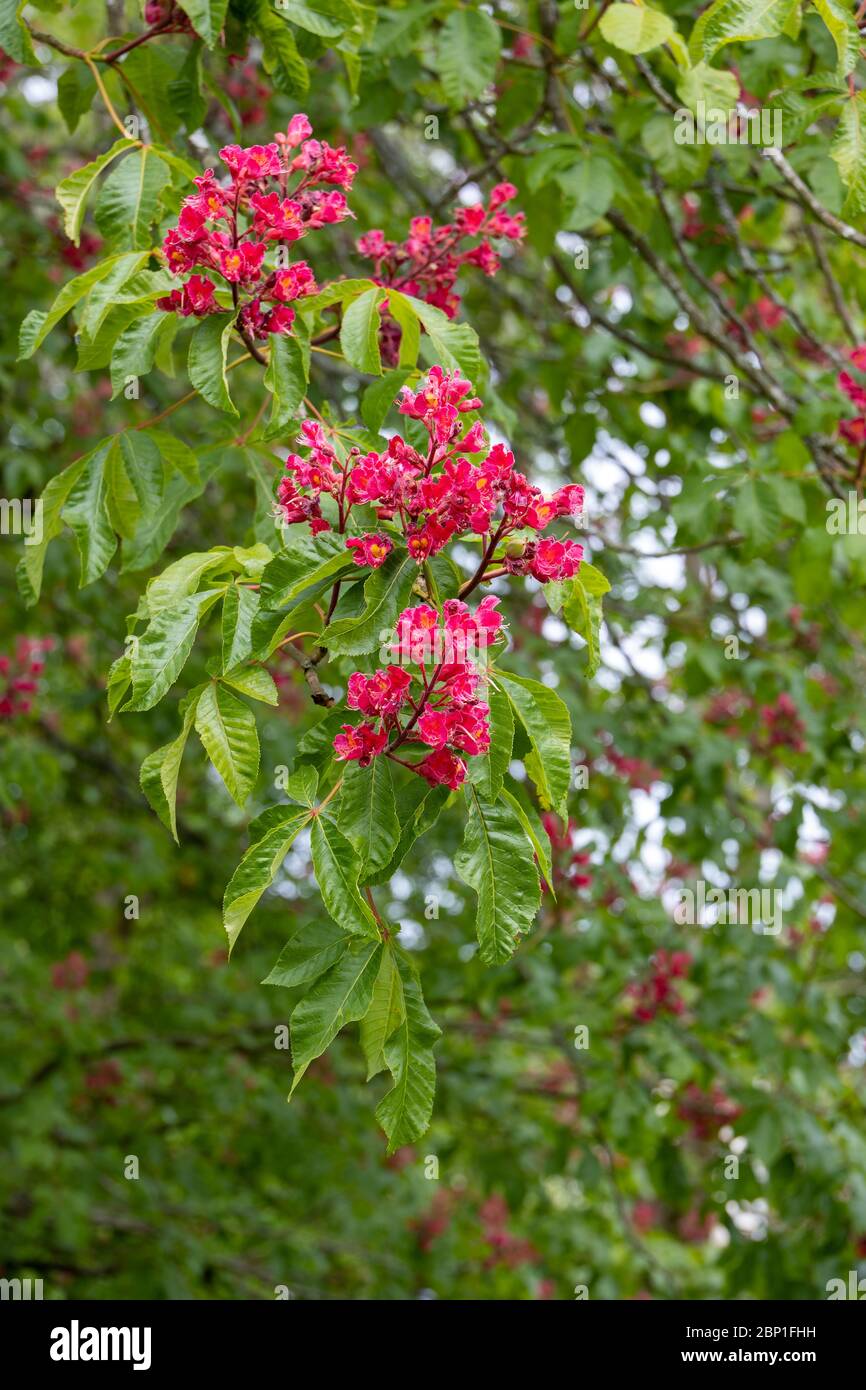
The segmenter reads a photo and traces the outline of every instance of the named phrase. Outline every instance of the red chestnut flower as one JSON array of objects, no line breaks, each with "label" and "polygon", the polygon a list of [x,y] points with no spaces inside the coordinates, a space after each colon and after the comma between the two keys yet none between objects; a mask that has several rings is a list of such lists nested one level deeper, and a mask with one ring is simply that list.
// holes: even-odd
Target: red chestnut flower
[{"label": "red chestnut flower", "polygon": [[[322,513],[321,498],[329,495],[340,534],[352,529],[352,508],[373,506],[380,521],[398,527],[408,552],[420,566],[452,540],[471,533],[482,540],[485,570],[489,561],[504,562],[501,572],[532,576],[542,583],[577,575],[584,551],[577,541],[550,536],[503,543],[520,532],[542,532],[559,519],[581,515],[584,493],[578,484],[565,485],[549,498],[517,471],[513,453],[500,443],[487,449],[482,423],[465,419],[483,406],[468,380],[435,364],[416,390],[404,386],[399,413],[422,424],[429,440],[421,453],[399,435],[393,435],[384,451],[363,453],[356,445],[343,460],[329,442],[324,425],[308,420],[300,428],[307,455],[289,454],[277,493],[278,511],[285,526],[306,522],[314,532],[329,529],[333,522]],[[382,564],[381,544],[394,545],[383,536],[364,534],[346,541],[359,564]]]},{"label": "red chestnut flower", "polygon": [[[300,113],[291,118],[287,129],[267,145],[227,145],[219,152],[231,178],[223,185],[210,169],[193,180],[198,191],[185,199],[177,224],[164,238],[163,255],[173,275],[195,272],[183,287],[156,301],[161,310],[200,317],[213,313],[234,312],[241,332],[253,340],[291,332],[294,316],[290,303],[318,291],[315,276],[306,261],[287,264],[284,247],[304,237],[309,231],[353,216],[340,189],[350,189],[357,168],[344,151],[312,138],[308,117]],[[220,303],[214,295],[217,285],[216,276],[231,293],[231,302]]]},{"label": "red chestnut flower", "polygon": [[[408,237],[401,243],[386,240],[381,230],[375,228],[359,238],[356,249],[373,263],[372,279],[378,284],[399,290],[440,309],[451,319],[455,316],[461,301],[454,288],[460,269],[465,265],[473,265],[492,277],[500,267],[500,259],[492,244],[493,240],[519,242],[525,234],[525,214],[508,214],[503,208],[518,194],[514,184],[503,182],[493,188],[486,208],[483,203],[455,209],[452,221],[437,228],[429,216],[412,218]],[[396,322],[385,312],[381,331],[383,359],[390,367],[398,361],[401,331]],[[477,238],[476,245],[465,244]]]},{"label": "red chestnut flower", "polygon": [[[386,755],[434,784],[458,789],[466,775],[465,757],[481,755],[490,747],[489,705],[476,694],[482,676],[472,656],[486,649],[498,634],[503,619],[493,610],[498,600],[488,596],[473,615],[466,604],[452,599],[444,605],[443,617],[426,604],[401,613],[391,648],[395,663],[368,676],[357,671],[348,678],[347,705],[368,717],[360,726],[344,725],[333,742],[338,760],[355,761],[367,767],[375,756]],[[418,761],[406,761],[401,751],[425,754]]]}]

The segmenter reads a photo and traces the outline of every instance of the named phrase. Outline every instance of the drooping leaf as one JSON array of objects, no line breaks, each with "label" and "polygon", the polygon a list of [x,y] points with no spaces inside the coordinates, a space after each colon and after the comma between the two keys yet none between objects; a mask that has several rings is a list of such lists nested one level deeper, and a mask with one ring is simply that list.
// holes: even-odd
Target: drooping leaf
[{"label": "drooping leaf", "polygon": [[310,822],[309,809],[295,805],[280,805],[269,808],[252,823],[250,830],[253,840],[224,891],[223,920],[231,952],[248,917],[266,890],[273,882],[288,852],[301,830]]},{"label": "drooping leaf", "polygon": [[489,708],[490,747],[488,753],[467,759],[467,774],[484,799],[491,801],[497,800],[511,758],[514,736],[514,722],[511,703],[505,691],[492,680],[488,687],[486,697]]},{"label": "drooping leaf", "polygon": [[264,376],[264,385],[274,396],[265,438],[270,438],[282,432],[295,417],[306,392],[309,376],[309,343],[295,335],[278,334],[270,336],[270,353],[268,366]]},{"label": "drooping leaf", "polygon": [[405,1017],[403,983],[392,948],[383,951],[370,1007],[360,1023],[360,1039],[367,1065],[367,1081],[386,1068],[384,1052],[385,1043]]},{"label": "drooping leaf", "polygon": [[381,373],[381,362],[378,339],[381,320],[378,306],[385,296],[385,291],[379,287],[374,287],[360,295],[349,304],[343,315],[340,336],[342,351],[349,364],[364,373],[377,375]]},{"label": "drooping leaf", "polygon": [[314,920],[300,922],[283,948],[277,961],[262,983],[283,987],[292,988],[311,983],[337,962],[349,948],[350,938],[335,924],[326,920]]},{"label": "drooping leaf", "polygon": [[170,178],[170,171],[151,146],[143,146],[129,153],[111,172],[103,182],[94,212],[94,217],[100,232],[107,242],[119,249],[137,249],[151,245],[150,229],[156,215],[160,194]]},{"label": "drooping leaf", "polygon": [[319,978],[293,1011],[290,1022],[292,1056],[294,1075],[290,1096],[295,1090],[311,1061],[322,1054],[345,1025],[362,1018],[369,1009],[383,949],[381,941],[354,942],[329,970]]},{"label": "drooping leaf", "polygon": [[397,817],[390,766],[385,757],[376,757],[366,769],[353,762],[346,766],[339,801],[338,827],[357,851],[361,864],[360,881],[364,882],[370,873],[374,873],[390,860],[400,834],[400,827]]},{"label": "drooping leaf", "polygon": [[384,1044],[384,1058],[395,1084],[376,1108],[376,1117],[388,1137],[388,1153],[421,1137],[429,1127],[434,1101],[436,1073],[432,1047],[442,1033],[428,1012],[418,979],[402,957],[398,957],[397,965],[403,985],[404,1017]]},{"label": "drooping leaf", "polygon": [[181,707],[183,721],[181,731],[176,739],[145,757],[140,770],[140,787],[150,805],[164,825],[169,829],[174,839],[178,842],[176,815],[176,798],[179,772],[183,754],[194,719],[201,687],[189,695]]},{"label": "drooping leaf", "polygon": [[105,463],[108,458],[118,454],[118,445],[115,439],[106,442],[89,456],[63,507],[62,517],[75,535],[80,557],[80,583],[82,587],[92,582],[104,573],[117,547],[117,539],[108,513]]},{"label": "drooping leaf", "polygon": [[397,817],[400,828],[400,838],[389,861],[369,880],[374,883],[387,882],[397,870],[408,852],[417,839],[434,825],[450,794],[449,790],[441,786],[430,786],[421,777],[414,775],[396,798]]},{"label": "drooping leaf", "polygon": [[570,746],[571,722],[567,707],[554,691],[540,682],[497,668],[496,681],[502,684],[530,741],[534,757],[527,764],[527,769],[535,782],[543,805],[564,815],[571,776]]},{"label": "drooping leaf", "polygon": [[55,196],[63,211],[65,233],[75,244],[79,244],[80,232],[88,198],[100,173],[122,153],[135,147],[139,142],[124,136],[115,142],[110,148],[91,162],[61,180],[55,191]]},{"label": "drooping leaf", "polygon": [[463,846],[455,857],[455,869],[462,880],[475,891],[478,899],[476,926],[482,960],[487,964],[503,962],[513,954],[520,936],[529,931],[539,908],[541,896],[538,874],[531,856],[531,847],[518,815],[507,801],[483,802],[474,786],[464,786],[467,816]]},{"label": "drooping leaf", "polygon": [[195,30],[210,48],[214,48],[218,41],[225,20],[228,7],[228,0],[180,0],[180,7],[188,16]]},{"label": "drooping leaf", "polygon": [[228,348],[233,330],[233,316],[214,314],[203,318],[195,330],[190,343],[188,363],[189,378],[193,386],[209,404],[234,416],[239,414],[229,394],[226,370]]},{"label": "drooping leaf", "polygon": [[354,848],[332,821],[323,816],[316,816],[311,827],[311,847],[314,873],[326,908],[331,916],[345,931],[357,935],[378,938],[378,928],[370,908],[360,895],[358,882],[362,863]]},{"label": "drooping leaf", "polygon": [[205,689],[198,702],[195,719],[195,726],[205,749],[231,796],[238,805],[243,805],[255,784],[259,767],[260,749],[254,713],[220,682],[212,682]]},{"label": "drooping leaf", "polygon": [[139,712],[153,708],[173,685],[189,657],[202,616],[220,596],[220,590],[206,590],[182,599],[154,616],[143,634],[133,642],[131,656],[132,694],[123,709],[127,712]]}]

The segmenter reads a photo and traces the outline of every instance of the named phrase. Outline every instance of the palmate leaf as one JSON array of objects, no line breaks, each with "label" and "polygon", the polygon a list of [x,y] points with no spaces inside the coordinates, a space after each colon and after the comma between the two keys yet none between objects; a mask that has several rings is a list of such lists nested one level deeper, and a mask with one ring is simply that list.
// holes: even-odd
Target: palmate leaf
[{"label": "palmate leaf", "polygon": [[533,859],[533,849],[514,808],[505,801],[491,803],[482,800],[473,786],[464,787],[468,815],[462,848],[455,857],[455,867],[460,878],[476,892],[478,900],[476,925],[482,960],[488,965],[503,962],[513,954],[520,936],[530,930],[540,905],[541,894],[538,876]]},{"label": "palmate leaf", "polygon": [[149,252],[126,253],[103,260],[64,285],[47,311],[32,310],[22,321],[19,338],[19,360],[25,360],[32,356],[54,326],[86,296],[90,296],[101,283],[109,280],[115,291],[147,261]]},{"label": "palmate leaf", "polygon": [[311,989],[295,1007],[290,1020],[291,1041],[294,1076],[289,1098],[294,1092],[310,1063],[324,1052],[345,1024],[362,1019],[370,1007],[383,949],[381,941],[357,941],[352,943],[336,963],[314,983]]},{"label": "palmate leaf", "polygon": [[567,707],[553,690],[537,681],[497,668],[494,680],[503,687],[532,745],[532,753],[526,761],[527,770],[535,784],[543,806],[564,815],[571,776],[570,744],[571,738],[571,722]]},{"label": "palmate leaf", "polygon": [[244,855],[225,890],[223,906],[223,922],[231,952],[248,917],[266,890],[273,882],[293,842],[311,819],[310,808],[293,804],[274,806],[263,813],[249,826],[253,842]]},{"label": "palmate leaf", "polygon": [[362,882],[390,861],[400,835],[400,825],[397,818],[390,763],[383,757],[376,757],[366,769],[353,762],[347,765],[339,798],[338,825],[340,830],[355,848],[361,865],[358,881]]},{"label": "palmate leaf", "polygon": [[195,719],[195,726],[207,753],[234,801],[242,807],[255,783],[259,770],[260,748],[254,713],[220,682],[213,682],[206,687],[198,702]]},{"label": "palmate leaf", "polygon": [[394,1085],[377,1107],[376,1117],[388,1137],[387,1153],[392,1153],[399,1147],[413,1142],[426,1132],[430,1124],[435,1092],[435,1061],[431,1047],[442,1034],[426,1008],[419,981],[401,954],[397,958],[397,969],[402,983],[403,1003],[403,1017],[384,1044],[384,1060],[394,1079]]}]

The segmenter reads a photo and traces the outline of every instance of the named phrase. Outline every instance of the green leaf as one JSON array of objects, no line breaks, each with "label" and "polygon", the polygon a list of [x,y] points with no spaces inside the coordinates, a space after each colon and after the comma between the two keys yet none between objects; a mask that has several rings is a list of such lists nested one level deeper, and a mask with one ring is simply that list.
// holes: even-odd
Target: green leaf
[{"label": "green leaf", "polygon": [[380,380],[373,383],[365,390],[361,403],[361,414],[365,424],[371,432],[378,433],[389,411],[398,397],[400,388],[412,374],[411,367],[397,367],[383,376]]},{"label": "green leaf", "polygon": [[192,595],[161,611],[153,618],[144,633],[133,642],[131,659],[132,693],[124,708],[124,712],[139,712],[153,708],[172,686],[182,670],[192,649],[199,623],[204,613],[220,596],[220,590],[210,590]]},{"label": "green leaf", "polygon": [[89,69],[79,60],[75,60],[60,75],[57,82],[57,104],[69,133],[73,134],[81,118],[90,111],[96,89],[95,82]]},{"label": "green leaf", "polygon": [[614,173],[608,160],[597,154],[590,154],[568,168],[559,171],[554,179],[564,194],[566,204],[565,219],[569,230],[579,230],[587,228],[604,216],[613,201],[616,189]]},{"label": "green leaf", "polygon": [[853,11],[841,0],[811,0],[815,8],[831,35],[837,51],[837,72],[840,77],[844,77],[853,72],[857,65],[861,40]]},{"label": "green leaf", "polygon": [[105,571],[117,547],[117,540],[107,510],[105,459],[118,454],[117,439],[106,442],[87,457],[84,467],[70,493],[62,513],[63,519],[74,533],[80,557],[80,587],[85,586],[100,577]]},{"label": "green leaf", "polygon": [[600,628],[603,615],[600,594],[591,591],[590,585],[592,581],[587,581],[582,564],[580,573],[569,582],[563,605],[563,616],[569,627],[583,637],[587,645],[587,660],[586,675],[590,679],[596,675],[600,662]]},{"label": "green leaf", "polygon": [[866,211],[866,92],[860,91],[844,102],[834,136],[830,152],[848,193],[842,211],[848,216],[860,214]]},{"label": "green leaf", "polygon": [[[419,320],[412,304],[409,299],[398,291],[388,290],[387,311],[400,328],[401,333],[397,368],[410,369],[415,367],[419,355],[421,333]],[[379,383],[375,383],[367,391],[372,392]]]},{"label": "green leaf", "polygon": [[352,943],[336,963],[316,981],[292,1013],[290,1023],[294,1076],[289,1098],[294,1092],[310,1062],[322,1054],[345,1025],[363,1018],[370,1006],[383,948],[380,942]]},{"label": "green leaf", "polygon": [[404,552],[395,549],[380,567],[372,571],[364,585],[365,607],[361,615],[332,622],[322,635],[321,642],[334,654],[355,655],[375,650],[392,631],[400,612],[406,607],[418,572],[417,563]]},{"label": "green leaf", "polygon": [[26,0],[3,0],[0,4],[0,47],[17,63],[37,66],[38,61],[34,52],[29,33],[20,18],[21,11],[25,8]]},{"label": "green leaf", "polygon": [[402,300],[410,307],[430,338],[436,361],[449,370],[460,370],[471,382],[477,382],[482,370],[482,364],[477,335],[469,324],[452,321],[439,309],[413,297],[401,293],[398,300],[396,291],[389,291],[389,302],[392,306]]},{"label": "green leaf", "polygon": [[303,531],[298,537],[293,536],[291,544],[286,550],[278,552],[266,567],[262,576],[260,594],[263,609],[279,609],[288,605],[310,587],[332,577],[338,576],[343,570],[355,565],[345,546],[345,538],[333,532],[326,532],[316,538]]},{"label": "green leaf", "polygon": [[270,438],[283,431],[296,416],[307,389],[309,376],[310,351],[308,342],[302,342],[296,335],[270,335],[270,353],[268,366],[264,376],[264,385],[274,396],[265,438]]},{"label": "green leaf", "polygon": [[222,675],[220,679],[226,684],[255,700],[275,706],[279,703],[279,694],[275,683],[271,675],[263,666],[241,666]]},{"label": "green leaf", "polygon": [[176,797],[179,772],[182,758],[195,715],[200,690],[193,691],[182,706],[183,722],[181,731],[176,739],[151,753],[143,761],[140,772],[140,787],[150,805],[164,825],[169,829],[175,841],[179,843],[176,820]]},{"label": "green leaf", "polygon": [[172,110],[182,121],[188,133],[192,133],[201,126],[207,111],[207,102],[202,93],[203,73],[201,44],[193,43],[189,48],[186,58],[176,78],[169,82],[167,91]]},{"label": "green leaf", "polygon": [[255,784],[259,769],[260,749],[254,713],[247,706],[220,683],[210,683],[200,697],[196,711],[195,726],[206,752],[223,780],[230,795],[239,806],[243,805]]},{"label": "green leaf", "polygon": [[371,883],[386,883],[397,870],[411,847],[436,821],[450,794],[447,788],[429,785],[420,776],[412,775],[409,781],[396,798],[397,818],[401,831],[399,841],[389,862],[370,878]]},{"label": "green leaf", "polygon": [[271,75],[278,90],[293,98],[303,98],[309,90],[310,81],[307,65],[299,53],[294,34],[279,12],[273,10],[271,0],[258,0],[254,15],[254,25],[264,45],[263,64],[266,72]]},{"label": "green leaf", "polygon": [[467,103],[480,96],[494,80],[500,52],[500,33],[497,25],[486,12],[466,7],[451,11],[440,31],[437,53],[437,67],[448,103],[455,109],[465,107]]},{"label": "green leaf", "polygon": [[325,907],[332,918],[346,931],[352,934],[378,938],[378,927],[370,909],[357,890],[361,862],[355,850],[333,822],[319,815],[313,822],[311,832],[311,847],[314,872]]},{"label": "green leaf", "polygon": [[245,586],[234,585],[226,591],[222,617],[222,659],[223,671],[231,671],[250,657],[252,649],[252,624],[260,605],[260,595],[258,591]]},{"label": "green leaf", "polygon": [[350,940],[340,928],[331,922],[311,920],[298,924],[263,983],[283,987],[292,988],[311,983],[337,962],[349,950]]},{"label": "green leaf", "polygon": [[309,810],[295,806],[278,805],[270,808],[252,823],[250,830],[255,839],[244,855],[225,890],[223,907],[224,927],[227,934],[231,952],[248,917],[266,890],[273,882],[290,848],[297,836],[310,820]]},{"label": "green leaf", "polygon": [[799,0],[716,0],[700,15],[689,38],[688,47],[693,63],[703,58],[708,60],[725,45],[734,42],[746,42],[781,35],[791,23],[799,8]]},{"label": "green leaf", "polygon": [[403,984],[392,949],[385,949],[382,954],[381,963],[369,1009],[360,1022],[360,1039],[367,1065],[367,1081],[386,1068],[384,1049],[385,1043],[405,1018],[405,1009]]},{"label": "green leaf", "polygon": [[86,295],[110,276],[116,277],[119,268],[127,267],[126,279],[132,271],[127,268],[134,264],[137,268],[147,256],[142,253],[132,254],[128,253],[99,262],[88,271],[68,282],[61,289],[47,312],[31,311],[21,325],[19,348],[19,360],[30,358],[54,326]]},{"label": "green leaf", "polygon": [[337,38],[353,25],[353,17],[350,8],[340,0],[276,0],[276,8],[285,20],[321,38]]},{"label": "green leaf", "polygon": [[230,553],[212,550],[205,552],[191,552],[171,564],[159,575],[148,582],[144,600],[148,615],[152,617],[164,609],[171,607],[181,600],[195,592],[204,576],[225,568],[231,559]]},{"label": "green leaf", "polygon": [[210,48],[215,48],[225,21],[229,0],[179,0],[179,6],[188,16],[195,30]]},{"label": "green leaf", "polygon": [[17,577],[19,590],[28,608],[36,603],[40,596],[45,555],[49,544],[63,529],[62,513],[67,500],[92,457],[110,445],[110,440],[100,442],[93,452],[76,461],[49,481],[41,496],[42,529],[41,538],[37,543],[30,545],[29,539],[25,542],[23,556],[17,567]]},{"label": "green leaf", "polygon": [[463,844],[454,861],[457,874],[477,894],[477,929],[481,958],[487,964],[503,962],[513,954],[520,935],[529,931],[539,908],[541,896],[538,874],[532,856],[532,848],[514,808],[505,801],[490,803],[482,800],[473,786],[464,787],[468,815]]},{"label": "green leaf", "polygon": [[535,783],[543,806],[564,816],[571,777],[570,747],[571,721],[567,707],[553,690],[537,681],[497,668],[496,679],[505,683],[505,690],[531,743],[534,757],[527,761],[527,770]]},{"label": "green leaf", "polygon": [[339,799],[338,824],[340,830],[355,848],[361,863],[360,880],[364,882],[369,873],[374,873],[390,861],[400,835],[400,827],[397,818],[390,766],[385,757],[376,757],[369,767],[363,768],[356,763],[347,764]]},{"label": "green leaf", "polygon": [[341,347],[347,362],[361,372],[377,375],[381,374],[381,361],[379,347],[379,333],[381,320],[378,306],[385,297],[385,291],[378,286],[364,292],[350,303],[343,315],[340,336]]},{"label": "green leaf", "polygon": [[485,800],[496,801],[511,759],[514,735],[514,722],[511,703],[506,692],[491,681],[488,685],[487,700],[489,707],[490,746],[486,755],[467,758],[467,776]]},{"label": "green leaf", "polygon": [[739,97],[739,82],[733,73],[712,68],[702,61],[684,72],[677,83],[677,93],[685,105],[693,112],[697,112],[699,102],[703,102],[707,114],[720,109],[726,115],[736,108]]},{"label": "green leaf", "polygon": [[740,487],[737,494],[734,509],[735,524],[754,546],[765,548],[772,542],[779,530],[781,519],[779,506],[775,495],[766,482],[748,480]]},{"label": "green leaf", "polygon": [[94,213],[96,224],[105,239],[119,248],[130,249],[149,247],[151,242],[150,229],[155,218],[160,194],[170,178],[170,171],[150,146],[144,146],[130,153],[109,175],[103,183]]},{"label": "green leaf", "polygon": [[121,292],[149,258],[150,252],[146,250],[127,252],[113,259],[108,274],[100,278],[87,295],[80,317],[80,329],[91,337],[97,334],[104,319],[116,304],[122,300]]},{"label": "green leaf", "polygon": [[641,5],[617,3],[611,5],[601,17],[599,28],[604,39],[613,46],[631,54],[642,54],[667,42],[675,31],[674,23],[666,13]]},{"label": "green leaf", "polygon": [[124,137],[115,142],[109,149],[90,163],[64,178],[56,187],[55,196],[63,211],[65,234],[77,245],[89,195],[99,174],[122,153],[137,146],[140,142]]},{"label": "green leaf", "polygon": [[544,879],[554,896],[553,883],[553,873],[550,852],[550,840],[536,811],[529,801],[524,805],[513,792],[504,787],[501,792],[501,797],[515,812],[535,852]]},{"label": "green leaf", "polygon": [[403,985],[404,1017],[384,1045],[384,1057],[395,1083],[377,1107],[376,1117],[388,1137],[388,1153],[421,1137],[429,1127],[435,1094],[435,1060],[431,1049],[442,1033],[429,1014],[417,978],[402,959],[397,962]]},{"label": "green leaf", "polygon": [[208,403],[236,417],[238,412],[229,395],[226,371],[227,353],[234,326],[233,315],[208,315],[199,323],[193,334],[189,347],[188,370],[191,383]]}]

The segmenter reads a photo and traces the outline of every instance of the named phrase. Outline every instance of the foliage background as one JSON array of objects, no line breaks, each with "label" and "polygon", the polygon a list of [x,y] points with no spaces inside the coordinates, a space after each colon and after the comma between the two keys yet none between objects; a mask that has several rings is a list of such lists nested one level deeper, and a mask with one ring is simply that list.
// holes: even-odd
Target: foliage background
[{"label": "foliage background", "polygon": [[[568,703],[589,786],[570,798],[587,884],[562,890],[511,963],[488,970],[473,957],[473,899],[452,870],[461,824],[446,815],[393,882],[384,907],[417,957],[429,1008],[442,1027],[434,1124],[421,1143],[387,1161],[372,1115],[382,1081],[367,1086],[351,1028],[286,1107],[289,1054],[274,1047],[274,1028],[287,1022],[278,991],[260,987],[296,915],[321,911],[301,845],[226,965],[219,903],[249,820],[191,753],[185,765],[177,849],[138,793],[139,762],[175,732],[168,710],[106,723],[104,680],[146,576],[117,570],[79,592],[77,555],[68,535],[50,547],[41,602],[25,609],[13,583],[20,542],[1,538],[0,652],[22,634],[55,639],[32,712],[0,727],[3,1086],[0,1101],[9,1144],[0,1182],[3,1272],[44,1277],[49,1298],[271,1298],[279,1284],[301,1298],[569,1299],[584,1284],[591,1298],[814,1298],[866,1258],[866,1147],[862,1123],[864,1047],[862,673],[864,537],[828,535],[824,499],[860,489],[857,455],[830,440],[847,405],[809,339],[840,352],[863,336],[863,249],[812,215],[774,166],[743,147],[675,147],[669,136],[676,67],[668,49],[637,60],[609,46],[590,12],[562,4],[390,3],[329,39],[289,22],[309,87],[272,62],[275,39],[247,33],[256,6],[231,4],[225,46],[195,49],[204,74],[201,102],[183,117],[164,96],[194,42],[185,34],[148,44],[134,74],[140,112],[195,164],[228,139],[240,114],[243,143],[268,139],[298,108],[363,166],[350,201],[358,217],[315,245],[318,278],[364,273],[353,237],[375,225],[400,238],[411,216],[447,210],[505,175],[518,185],[529,237],[492,281],[464,272],[462,316],[476,327],[491,374],[481,393],[530,475],[547,487],[580,480],[588,490],[589,546],[612,580],[599,676],[586,680],[583,644],[547,613],[542,596],[503,583],[518,669],[543,673]],[[53,184],[114,139],[104,108],[83,82],[80,121],[64,123],[80,64],[37,42],[38,57],[4,67],[3,218],[3,496],[28,497],[95,439],[160,412],[187,388],[154,372],[139,401],[109,400],[108,369],[77,370],[74,324],[64,320],[33,360],[15,364],[18,323],[80,268],[58,226]],[[859,70],[822,94],[797,79],[834,69],[832,33],[810,6],[798,35],[774,34],[713,56],[759,102],[792,91],[786,153],[820,204],[857,230],[866,220],[840,179],[839,130],[859,115]],[[251,539],[255,486],[232,437],[251,427],[262,393],[252,362],[232,380],[241,422],[223,429],[224,461],[183,515],[165,556]],[[785,929],[774,938],[739,927],[677,927],[669,890],[695,879],[786,890]],[[75,49],[142,29],[137,6],[83,1],[27,8],[27,18]],[[258,806],[316,714],[296,673],[285,667],[279,710],[264,712]],[[690,952],[683,1011],[640,1022],[631,993],[660,949]],[[320,358],[313,397],[351,418],[367,381]],[[787,693],[796,704],[803,738],[768,749],[760,710]],[[187,444],[218,437],[211,408],[195,399],[170,419]],[[762,370],[752,376],[718,298],[746,319]],[[750,253],[787,309],[779,323],[748,309],[766,294],[745,259]],[[683,233],[684,194],[695,196],[703,233]],[[665,5],[687,39],[697,13],[689,4]],[[739,231],[726,224],[714,178],[729,192]],[[684,316],[671,276],[713,332]],[[130,95],[112,74],[108,92],[125,115]],[[128,1154],[139,1156],[140,1180],[123,1178]],[[591,1030],[587,1051],[571,1043],[578,1024]],[[733,370],[743,389],[730,400],[723,379]],[[128,894],[140,899],[138,920],[123,916]],[[424,918],[429,893],[440,897],[439,918]],[[3,6],[6,51],[15,7]]]}]

